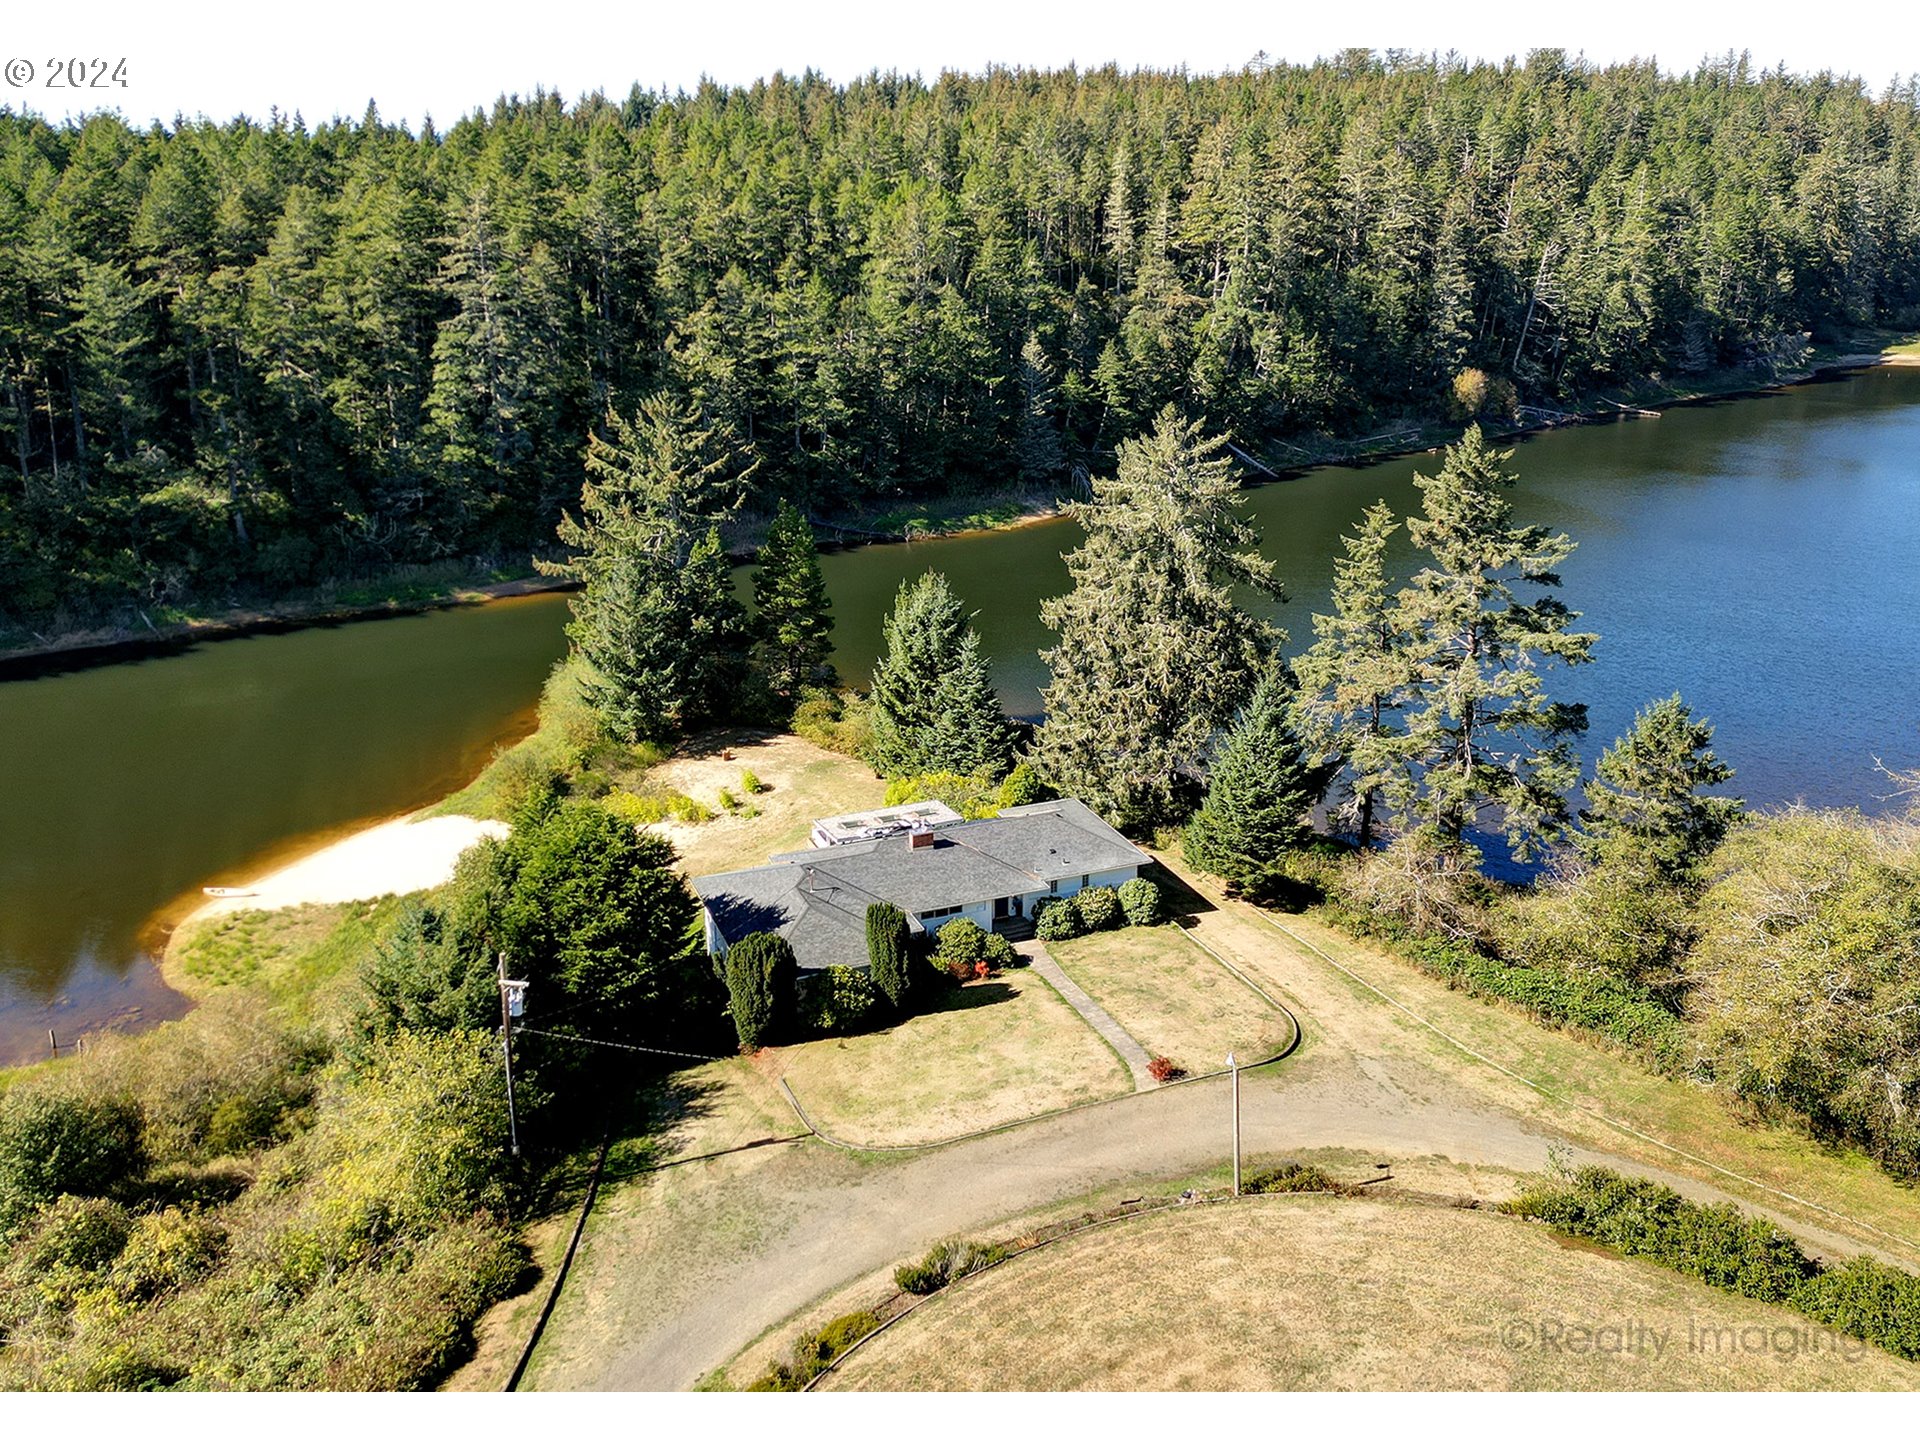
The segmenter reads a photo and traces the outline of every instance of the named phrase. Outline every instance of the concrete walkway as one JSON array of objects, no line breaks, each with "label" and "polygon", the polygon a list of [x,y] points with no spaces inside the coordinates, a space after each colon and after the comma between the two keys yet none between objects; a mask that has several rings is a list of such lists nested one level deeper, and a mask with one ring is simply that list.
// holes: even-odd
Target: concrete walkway
[{"label": "concrete walkway", "polygon": [[1072,980],[1036,939],[1016,944],[1016,950],[1027,959],[1032,970],[1045,980],[1101,1035],[1120,1057],[1132,1075],[1137,1093],[1160,1088],[1149,1072],[1151,1058],[1146,1050],[1102,1007]]}]

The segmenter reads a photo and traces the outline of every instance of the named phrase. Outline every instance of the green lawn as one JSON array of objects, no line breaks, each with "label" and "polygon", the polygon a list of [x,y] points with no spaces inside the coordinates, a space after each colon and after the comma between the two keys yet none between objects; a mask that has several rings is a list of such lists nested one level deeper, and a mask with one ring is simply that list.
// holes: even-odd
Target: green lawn
[{"label": "green lawn", "polygon": [[883,1030],[851,1037],[823,1039],[762,1052],[761,1063],[771,1078],[784,1077],[818,1127],[839,1140],[880,1147],[934,1142],[1054,1111],[1079,1102],[1132,1093],[1132,1080],[1116,1055],[1042,979],[1022,970],[1009,970],[999,977],[939,991],[936,1007]]},{"label": "green lawn", "polygon": [[1223,1068],[1229,1051],[1244,1063],[1268,1058],[1288,1042],[1293,1033],[1288,1019],[1172,925],[1101,932],[1068,942],[1049,942],[1047,949],[1070,976],[1152,1055],[1164,1055],[1193,1074]]},{"label": "green lawn", "polygon": [[272,1003],[298,1018],[311,1018],[323,1012],[342,987],[352,983],[360,961],[387,932],[409,902],[406,898],[389,896],[377,900],[325,905],[312,904],[271,911],[239,911],[184,925],[170,938],[162,969],[169,983],[196,1000],[216,990],[236,986],[258,988]]}]

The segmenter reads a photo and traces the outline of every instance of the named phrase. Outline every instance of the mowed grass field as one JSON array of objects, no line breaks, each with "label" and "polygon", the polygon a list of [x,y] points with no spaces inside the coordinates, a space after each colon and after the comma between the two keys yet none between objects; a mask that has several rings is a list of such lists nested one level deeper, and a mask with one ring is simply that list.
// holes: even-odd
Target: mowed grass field
[{"label": "mowed grass field", "polygon": [[769,1079],[784,1078],[818,1127],[840,1141],[875,1147],[914,1145],[945,1140],[1090,1100],[1132,1093],[1133,1080],[1115,1053],[1042,978],[1015,968],[998,977],[938,991],[931,1007],[881,1031],[767,1049],[755,1061]]},{"label": "mowed grass field", "polygon": [[1285,1013],[1275,1008],[1169,923],[1159,926],[1105,931],[1064,942],[1049,942],[1046,948],[1064,970],[1152,1055],[1166,1056],[1194,1075],[1223,1069],[1229,1051],[1243,1064],[1270,1058],[1292,1038],[1292,1026]]},{"label": "mowed grass field", "polygon": [[1287,1196],[1173,1210],[1088,1231],[970,1279],[933,1299],[852,1354],[820,1388],[888,1390],[1735,1390],[1916,1389],[1920,1368],[1775,1307],[1726,1295],[1645,1262],[1558,1240],[1545,1229],[1493,1213],[1355,1198]]}]

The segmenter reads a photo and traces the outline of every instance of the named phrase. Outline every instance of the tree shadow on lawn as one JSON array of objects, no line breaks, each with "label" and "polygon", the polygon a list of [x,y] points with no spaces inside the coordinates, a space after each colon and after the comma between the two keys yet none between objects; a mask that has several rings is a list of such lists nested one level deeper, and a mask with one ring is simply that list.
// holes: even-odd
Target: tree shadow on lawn
[{"label": "tree shadow on lawn", "polygon": [[670,759],[732,759],[727,752],[750,748],[780,735],[778,730],[740,726],[711,730],[687,737],[674,747]]},{"label": "tree shadow on lawn", "polygon": [[1217,907],[1165,866],[1156,863],[1141,872],[1160,887],[1164,917],[1173,923],[1183,925],[1190,918],[1214,911]]}]

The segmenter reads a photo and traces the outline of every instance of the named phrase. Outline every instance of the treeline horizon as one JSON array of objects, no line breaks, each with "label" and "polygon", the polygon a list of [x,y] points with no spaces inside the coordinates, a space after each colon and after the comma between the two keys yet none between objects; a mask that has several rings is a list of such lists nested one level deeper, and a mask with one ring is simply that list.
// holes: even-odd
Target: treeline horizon
[{"label": "treeline horizon", "polygon": [[693,404],[744,456],[749,509],[765,515],[783,497],[820,518],[992,489],[1072,489],[1169,403],[1272,463],[1387,425],[1566,404],[1648,378],[1739,369],[1767,379],[1854,329],[1920,324],[1920,86],[1757,71],[1733,56],[1668,77],[1652,61],[1593,67],[1547,50],[1518,65],[1364,54],[1220,74],[1013,70],[832,84],[813,74],[673,95],[504,98],[440,131],[364,118],[307,127],[288,117],[134,127],[107,113],[59,124],[0,109],[0,465],[0,625],[81,623],[133,607],[177,607],[280,592],[399,564],[516,557],[551,546],[563,509],[578,506],[587,438],[655,393]]}]

